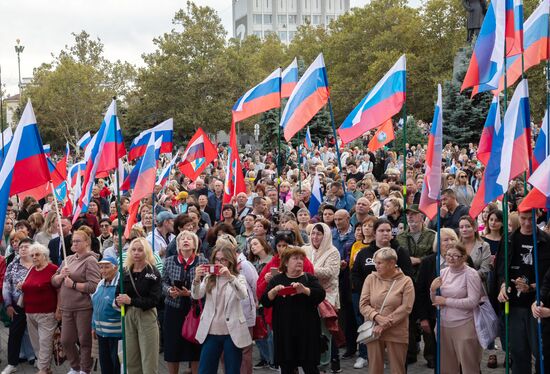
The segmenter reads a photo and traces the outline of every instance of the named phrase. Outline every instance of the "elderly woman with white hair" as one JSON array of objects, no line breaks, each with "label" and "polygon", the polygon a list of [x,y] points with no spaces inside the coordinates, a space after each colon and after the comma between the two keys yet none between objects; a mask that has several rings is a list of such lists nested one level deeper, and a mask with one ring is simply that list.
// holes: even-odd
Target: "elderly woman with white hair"
[{"label": "elderly woman with white hair", "polygon": [[404,274],[397,266],[397,254],[395,250],[386,246],[376,251],[373,257],[376,271],[367,276],[363,286],[360,301],[360,310],[366,320],[375,321],[373,332],[377,339],[367,343],[369,358],[369,374],[382,374],[384,370],[384,352],[387,351],[391,372],[397,374],[406,374],[406,358],[408,345],[409,323],[409,317],[414,303],[415,293],[412,279]]},{"label": "elderly woman with white hair", "polygon": [[198,372],[198,363],[202,346],[183,339],[181,332],[184,321],[188,313],[194,309],[191,297],[191,286],[197,267],[208,262],[206,258],[199,252],[199,239],[194,232],[184,230],[178,234],[176,240],[177,254],[166,259],[162,279],[162,289],[165,297],[164,334],[164,357],[170,373],[178,373],[180,362],[191,362],[191,367],[194,374]]},{"label": "elderly woman with white hair", "polygon": [[57,306],[57,291],[51,283],[51,279],[57,270],[57,266],[49,262],[49,252],[48,248],[41,244],[35,242],[29,249],[33,264],[24,281],[21,286],[24,296],[24,300],[28,330],[32,346],[37,358],[37,366],[39,370],[39,374],[51,373],[50,364],[52,353],[52,348],[53,335],[57,325],[55,314]]}]

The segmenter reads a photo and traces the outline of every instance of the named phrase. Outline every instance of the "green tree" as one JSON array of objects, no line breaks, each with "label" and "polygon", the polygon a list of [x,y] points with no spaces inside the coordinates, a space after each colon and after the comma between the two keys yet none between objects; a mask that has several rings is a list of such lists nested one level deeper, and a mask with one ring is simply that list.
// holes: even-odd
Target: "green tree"
[{"label": "green tree", "polygon": [[176,28],[153,40],[157,48],[153,53],[143,55],[146,67],[139,70],[136,87],[129,102],[128,118],[132,133],[137,133],[142,127],[154,124],[170,117],[174,118],[175,132],[176,138],[180,139],[191,136],[197,127],[203,127],[206,132],[222,127],[229,128],[230,114],[227,109],[230,105],[231,92],[227,91],[228,71],[220,62],[224,51],[226,31],[222,27],[220,18],[212,8],[198,6],[188,0],[186,9],[177,11],[172,22]]},{"label": "green tree", "polygon": [[32,83],[23,90],[23,103],[28,99],[32,100],[43,141],[50,144],[54,147],[63,147],[66,141],[75,146],[77,141],[83,133],[89,130],[95,131],[99,126],[103,115],[112,97],[117,96],[122,99],[122,104],[132,84],[134,76],[134,69],[132,65],[118,61],[113,63],[103,58],[103,45],[100,39],[92,39],[88,33],[84,31],[74,35],[74,44],[66,47],[49,63],[44,63],[35,70]]},{"label": "green tree", "polygon": [[[411,145],[416,145],[420,144],[423,145],[427,144],[427,135],[426,130],[421,128],[413,116],[409,115],[406,122],[407,138],[407,143]],[[403,130],[401,126],[395,133],[395,139],[392,143],[391,148],[399,154],[403,154],[404,145],[403,144]],[[430,125],[428,125],[428,132]]]},{"label": "green tree", "polygon": [[451,80],[445,82],[443,86],[443,133],[445,142],[450,142],[465,146],[470,142],[477,143],[484,125],[489,106],[493,95],[489,92],[482,93],[470,98],[472,90],[468,89],[461,93],[460,89],[467,70],[472,52],[472,47],[468,46],[460,50],[456,57],[455,66],[455,70]]}]

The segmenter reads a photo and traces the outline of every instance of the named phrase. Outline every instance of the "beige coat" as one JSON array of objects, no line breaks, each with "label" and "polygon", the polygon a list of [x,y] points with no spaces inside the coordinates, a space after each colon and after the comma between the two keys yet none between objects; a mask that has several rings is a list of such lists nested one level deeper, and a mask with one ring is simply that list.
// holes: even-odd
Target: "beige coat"
[{"label": "beige coat", "polygon": [[[398,343],[408,343],[409,316],[413,307],[415,296],[413,283],[410,277],[404,275],[400,269],[392,279],[382,279],[376,271],[368,275],[364,283],[360,299],[360,312],[367,320],[373,320],[376,314],[380,314],[384,316],[390,316],[393,320],[392,326],[382,332],[380,339]],[[395,284],[387,298],[384,309],[381,313],[380,311],[384,300],[394,280]]]},{"label": "beige coat", "polygon": [[[234,344],[239,348],[243,348],[253,344],[240,301],[247,298],[247,291],[246,280],[243,275],[238,275],[235,279],[229,282],[225,288],[225,302],[224,313],[229,334]],[[202,344],[206,338],[210,329],[215,313],[217,294],[215,286],[210,293],[206,293],[206,287],[207,281],[211,275],[207,275],[199,285],[193,283],[191,289],[191,295],[194,300],[202,299],[206,294],[206,299],[196,336],[197,341]]]},{"label": "beige coat", "polygon": [[336,309],[340,309],[339,292],[340,254],[337,248],[332,245],[332,234],[330,228],[325,223],[319,223],[323,225],[324,233],[323,239],[318,249],[314,248],[311,244],[304,247],[305,250],[314,267],[314,274],[318,279],[326,294],[326,300],[330,302]]}]

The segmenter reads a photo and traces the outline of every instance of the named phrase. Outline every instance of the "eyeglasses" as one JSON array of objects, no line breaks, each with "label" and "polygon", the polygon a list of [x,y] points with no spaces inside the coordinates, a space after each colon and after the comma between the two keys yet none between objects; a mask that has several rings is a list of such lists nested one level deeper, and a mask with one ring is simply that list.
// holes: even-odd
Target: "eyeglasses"
[{"label": "eyeglasses", "polygon": [[451,259],[455,260],[459,259],[463,257],[463,255],[456,255],[450,254],[446,254],[445,257]]},{"label": "eyeglasses", "polygon": [[228,260],[225,258],[215,258],[214,261],[216,263],[228,263]]}]

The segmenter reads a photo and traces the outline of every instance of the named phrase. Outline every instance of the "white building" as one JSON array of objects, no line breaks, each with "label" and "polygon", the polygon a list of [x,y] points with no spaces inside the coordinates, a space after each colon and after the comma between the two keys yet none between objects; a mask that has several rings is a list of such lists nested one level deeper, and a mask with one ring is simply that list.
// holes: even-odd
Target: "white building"
[{"label": "white building", "polygon": [[298,27],[303,24],[310,24],[315,26],[331,24],[330,22],[350,9],[350,0],[233,0],[233,36],[242,39],[249,35],[255,35],[262,38],[268,33],[273,32],[277,34],[281,41],[288,44],[293,38]]}]

